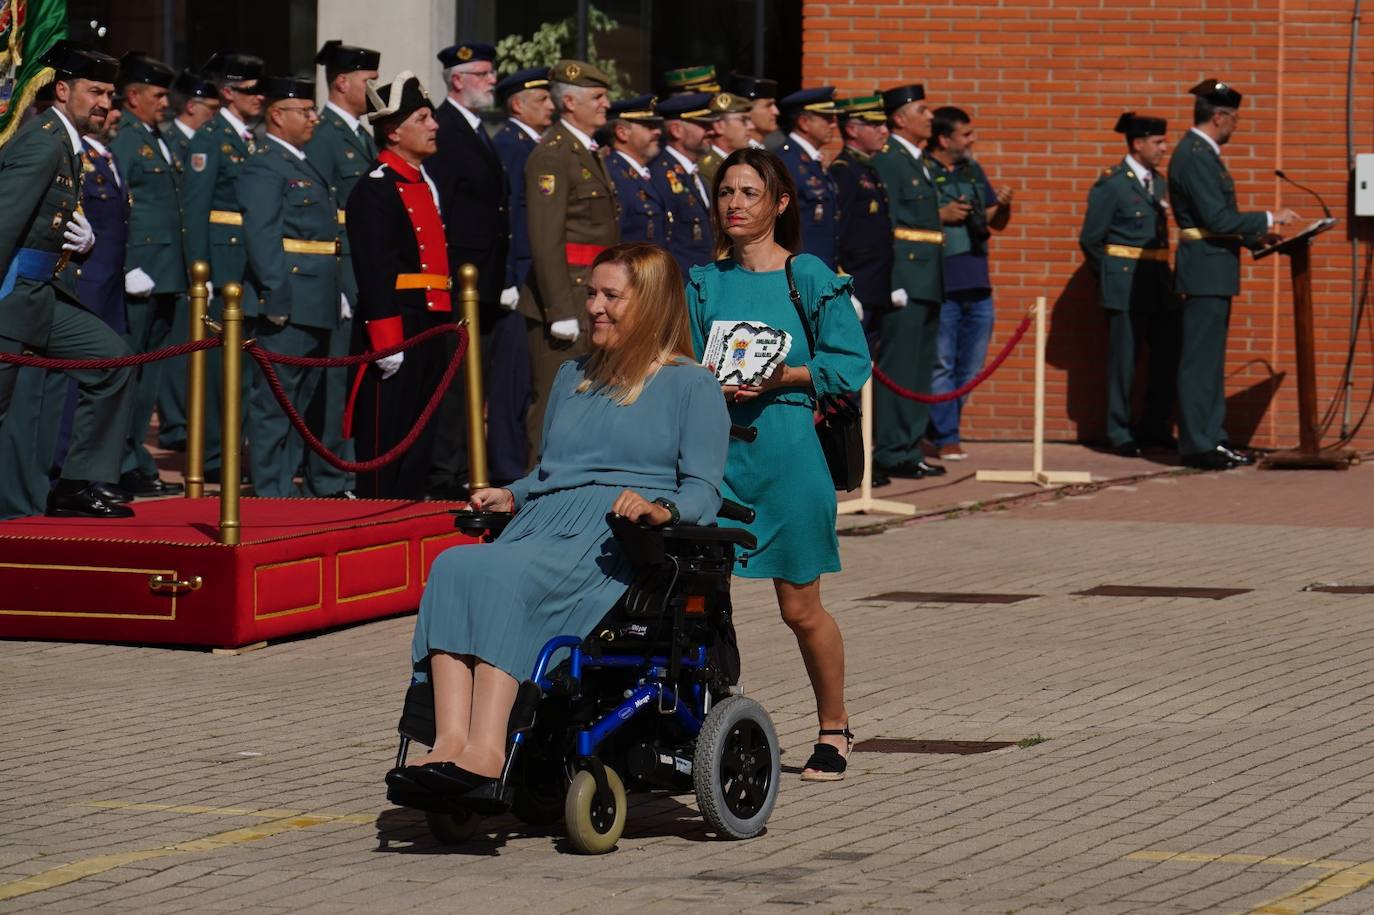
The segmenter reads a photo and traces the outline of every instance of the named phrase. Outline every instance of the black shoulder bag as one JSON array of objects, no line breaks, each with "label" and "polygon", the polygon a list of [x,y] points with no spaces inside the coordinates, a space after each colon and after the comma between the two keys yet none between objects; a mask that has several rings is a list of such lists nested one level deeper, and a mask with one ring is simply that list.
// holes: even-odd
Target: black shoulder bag
[{"label": "black shoulder bag", "polygon": [[[843,396],[817,395],[817,413],[815,429],[836,490],[851,491],[858,487],[862,479],[865,461],[864,444],[862,438],[860,409],[849,399]],[[800,294],[793,279],[792,264],[793,256],[789,256],[785,264],[785,271],[791,300],[797,312],[806,336],[811,357],[815,358],[816,348],[815,337],[803,308]]]}]

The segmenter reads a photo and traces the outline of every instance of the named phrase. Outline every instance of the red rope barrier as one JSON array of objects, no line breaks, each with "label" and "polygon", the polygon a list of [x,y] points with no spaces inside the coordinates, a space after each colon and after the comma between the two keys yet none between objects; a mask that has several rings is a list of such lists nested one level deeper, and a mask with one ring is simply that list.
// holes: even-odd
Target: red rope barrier
[{"label": "red rope barrier", "polygon": [[926,404],[932,404],[950,401],[963,396],[978,386],[999,368],[1026,333],[1032,321],[1033,314],[1027,314],[1018,326],[1011,337],[992,361],[972,379],[957,389],[949,392],[938,394],[924,394],[911,391],[899,385],[874,364],[872,371],[874,378],[898,396]]},{"label": "red rope barrier", "polygon": [[[344,472],[363,473],[376,470],[396,460],[413,445],[432,418],[464,357],[468,343],[467,329],[461,325],[449,324],[427,330],[394,346],[384,350],[347,357],[330,358],[285,356],[267,351],[251,341],[245,346],[246,352],[257,361],[275,398],[296,430],[312,450],[328,463]],[[347,461],[330,451],[309,428],[289,399],[272,363],[325,367],[364,364],[400,352],[441,333],[460,333],[459,344],[442,377],[411,431],[399,442],[385,453],[367,461]]]},{"label": "red rope barrier", "polygon": [[16,354],[0,353],[0,361],[24,367],[31,367],[57,371],[109,369],[138,366],[220,346],[222,341],[220,337],[216,336],[196,341],[190,341],[150,352],[102,359],[62,359]]}]

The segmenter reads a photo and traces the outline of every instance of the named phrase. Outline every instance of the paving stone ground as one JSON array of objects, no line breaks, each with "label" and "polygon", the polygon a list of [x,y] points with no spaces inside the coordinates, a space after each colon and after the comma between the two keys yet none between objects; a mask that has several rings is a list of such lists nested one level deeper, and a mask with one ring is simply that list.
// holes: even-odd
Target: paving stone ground
[{"label": "paving stone ground", "polygon": [[[856,753],[846,782],[805,786],[789,772],[767,834],[748,842],[721,842],[706,833],[691,797],[636,797],[625,839],[609,857],[572,855],[558,833],[493,819],[485,836],[462,848],[436,845],[416,813],[387,806],[380,781],[395,752],[394,728],[406,680],[411,617],[363,625],[238,656],[88,644],[0,642],[0,901],[0,911],[276,912],[533,911],[849,912],[886,911],[1013,913],[1371,912],[1374,896],[1374,596],[1303,591],[1311,583],[1374,584],[1374,472],[1366,465],[1344,473],[1243,471],[1183,476],[841,539],[846,571],[826,581],[825,598],[847,634],[852,722],[860,737],[1044,742],[971,756]],[[740,580],[735,587],[747,690],[775,716],[789,767],[801,764],[813,739],[813,711],[800,661],[762,583]],[[1225,599],[1075,596],[1098,584],[1249,588]],[[1011,605],[877,601],[891,591],[1038,594]]]}]

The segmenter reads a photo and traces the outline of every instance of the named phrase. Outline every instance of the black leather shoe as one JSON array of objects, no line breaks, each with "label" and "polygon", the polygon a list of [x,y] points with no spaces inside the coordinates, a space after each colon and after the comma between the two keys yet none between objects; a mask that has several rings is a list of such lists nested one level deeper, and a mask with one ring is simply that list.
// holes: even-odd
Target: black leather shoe
[{"label": "black leather shoe", "polygon": [[933,465],[924,460],[920,460],[915,463],[923,472],[924,476],[938,476],[946,474],[947,468],[942,465],[937,464]]},{"label": "black leather shoe", "polygon": [[412,792],[425,790],[417,778],[417,773],[421,771],[421,767],[407,765],[395,767],[387,772],[384,779],[385,783],[388,787]]},{"label": "black leather shoe", "polygon": [[1111,447],[1111,452],[1117,456],[1126,457],[1140,457],[1142,453],[1141,446],[1133,439]]},{"label": "black leather shoe", "polygon": [[1139,437],[1137,441],[1143,449],[1158,450],[1176,451],[1178,446],[1178,442],[1173,436],[1166,434],[1159,435],[1148,435]]},{"label": "black leather shoe", "polygon": [[431,791],[452,796],[462,796],[490,779],[477,775],[462,768],[451,762],[446,762],[430,763],[418,768],[411,767],[415,781]]},{"label": "black leather shoe", "polygon": [[1184,456],[1180,459],[1185,466],[1205,470],[1227,470],[1237,466],[1220,449]]},{"label": "black leather shoe", "polygon": [[105,501],[114,504],[126,504],[132,502],[135,496],[122,487],[117,485],[103,482],[92,482],[88,486]]},{"label": "black leather shoe", "polygon": [[871,486],[875,488],[883,487],[891,484],[891,478],[876,467],[872,470],[871,481]]},{"label": "black leather shoe", "polygon": [[157,475],[148,476],[136,471],[123,474],[120,478],[119,487],[136,497],[167,496],[181,493],[185,490],[183,484],[164,481]]},{"label": "black leather shoe", "polygon": [[1233,464],[1242,466],[1254,464],[1255,460],[1253,454],[1235,449],[1225,444],[1221,444],[1217,446],[1217,451],[1225,455]]},{"label": "black leather shoe", "polygon": [[919,479],[930,475],[922,467],[924,462],[918,461],[907,461],[896,465],[888,465],[875,468],[875,476],[880,475],[900,479]]},{"label": "black leather shoe", "polygon": [[125,505],[107,501],[88,483],[84,488],[72,493],[60,494],[57,489],[52,490],[47,497],[45,514],[50,517],[82,517],[115,519],[133,517],[134,511]]}]

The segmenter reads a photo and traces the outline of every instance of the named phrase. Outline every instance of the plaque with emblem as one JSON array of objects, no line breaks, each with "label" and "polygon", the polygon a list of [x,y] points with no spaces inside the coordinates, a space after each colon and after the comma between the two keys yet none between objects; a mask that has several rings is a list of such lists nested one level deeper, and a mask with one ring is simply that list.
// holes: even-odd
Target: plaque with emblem
[{"label": "plaque with emblem", "polygon": [[782,364],[791,347],[791,334],[758,322],[717,320],[713,322],[701,362],[723,384],[758,384],[770,376],[777,366]]}]

